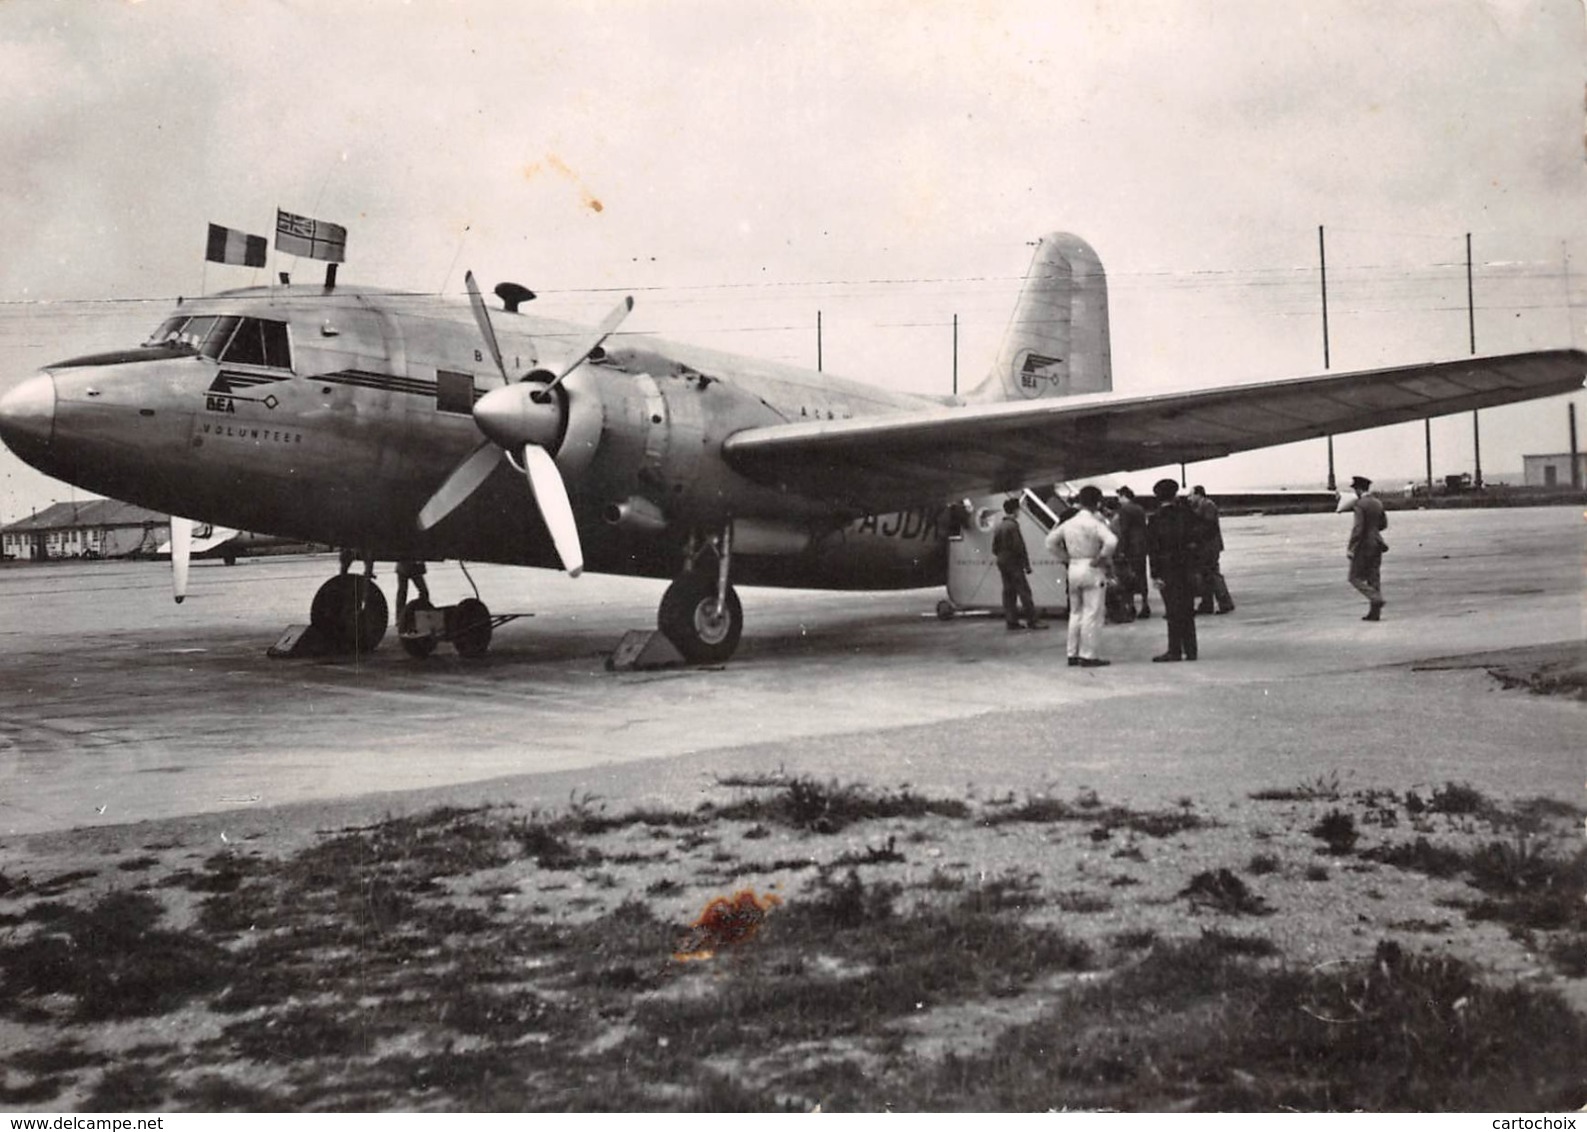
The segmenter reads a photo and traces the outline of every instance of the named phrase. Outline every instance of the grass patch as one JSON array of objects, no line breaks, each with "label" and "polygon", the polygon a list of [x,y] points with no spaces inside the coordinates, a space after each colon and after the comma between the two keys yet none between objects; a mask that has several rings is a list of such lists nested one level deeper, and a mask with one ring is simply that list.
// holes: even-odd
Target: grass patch
[{"label": "grass patch", "polygon": [[1075,995],[1038,1021],[1009,1031],[983,1055],[951,1057],[898,1094],[924,1110],[946,1105],[969,1110],[1070,1108],[1136,1111],[1268,1111],[1284,1109],[1340,1111],[1454,1111],[1577,1108],[1587,1096],[1579,1071],[1587,1050],[1585,1026],[1556,996],[1524,988],[1488,989],[1456,960],[1405,954],[1393,943],[1382,943],[1374,960],[1339,968],[1302,972],[1256,964],[1226,939],[1204,937],[1187,943],[1155,946],[1144,960]]},{"label": "grass patch", "polygon": [[921,818],[930,815],[959,819],[969,816],[969,808],[963,801],[927,798],[904,787],[896,790],[876,791],[859,784],[823,783],[809,777],[775,781],[776,791],[770,798],[752,797],[723,806],[702,805],[702,814],[729,820],[771,824],[828,835],[863,821]]},{"label": "grass patch", "polygon": [[1064,822],[1083,822],[1093,825],[1090,835],[1094,841],[1106,841],[1115,830],[1121,829],[1159,839],[1201,828],[1208,823],[1183,803],[1178,811],[1136,811],[1124,807],[1103,805],[1093,791],[1084,791],[1073,804],[1047,796],[1033,796],[1016,805],[1002,805],[981,817],[982,824],[992,827],[1016,823],[1049,824]]},{"label": "grass patch", "polygon": [[162,1014],[197,996],[218,989],[231,974],[233,964],[226,950],[194,933],[171,931],[158,926],[164,914],[161,905],[143,893],[111,892],[84,910],[53,904],[36,905],[28,916],[35,929],[19,941],[0,944],[0,1015],[36,1021],[42,1012],[41,1000],[58,995],[68,999],[72,1016],[83,1022]]},{"label": "grass patch", "polygon": [[1290,788],[1271,788],[1253,792],[1249,796],[1252,800],[1266,801],[1312,802],[1317,801],[1338,801],[1341,796],[1341,778],[1338,772],[1329,772]]}]

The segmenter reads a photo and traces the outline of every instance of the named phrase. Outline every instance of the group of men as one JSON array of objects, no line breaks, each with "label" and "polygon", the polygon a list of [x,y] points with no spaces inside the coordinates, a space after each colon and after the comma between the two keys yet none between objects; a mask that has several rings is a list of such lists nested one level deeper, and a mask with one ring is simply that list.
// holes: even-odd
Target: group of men
[{"label": "group of men", "polygon": [[[1110,588],[1131,619],[1151,617],[1148,579],[1158,587],[1167,628],[1167,651],[1153,657],[1154,662],[1196,661],[1198,653],[1195,619],[1198,614],[1225,614],[1236,608],[1221,571],[1222,535],[1218,510],[1199,484],[1183,497],[1177,480],[1165,478],[1154,484],[1155,509],[1148,515],[1127,486],[1117,489],[1117,502],[1105,508],[1101,489],[1087,484],[1044,539],[1048,550],[1064,565],[1069,599],[1067,658],[1071,667],[1102,667],[1111,663],[1097,654]],[[1379,579],[1380,558],[1387,547],[1380,532],[1388,526],[1382,503],[1370,494],[1371,480],[1358,476],[1351,481],[1356,498],[1340,505],[1356,513],[1348,548],[1351,584],[1369,599],[1367,621],[1379,621],[1384,604]],[[1004,518],[994,535],[993,552],[1002,577],[1005,620],[1009,630],[1044,629],[1027,578],[1032,569],[1019,522],[1019,501],[1006,499]]]}]

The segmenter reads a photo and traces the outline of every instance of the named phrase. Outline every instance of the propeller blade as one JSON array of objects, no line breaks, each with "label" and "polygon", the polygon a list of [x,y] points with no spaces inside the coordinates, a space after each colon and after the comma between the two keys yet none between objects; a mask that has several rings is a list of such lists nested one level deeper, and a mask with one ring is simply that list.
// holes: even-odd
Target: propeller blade
[{"label": "propeller blade", "polygon": [[192,520],[172,515],[170,519],[171,549],[171,558],[173,573],[173,589],[175,602],[179,604],[184,601],[187,589],[193,528]]},{"label": "propeller blade", "polygon": [[570,577],[578,577],[583,568],[582,548],[565,485],[552,456],[543,448],[530,444],[523,448],[523,464],[532,493],[564,567]]},{"label": "propeller blade", "polygon": [[472,310],[479,328],[485,340],[491,356],[504,381],[509,381],[498,343],[489,314],[472,272],[468,271],[465,275],[465,285],[468,291]]},{"label": "propeller blade", "polygon": [[580,364],[602,344],[607,337],[614,332],[632,310],[634,305],[633,296],[626,296],[605,318],[552,382],[545,388],[544,393],[550,393]]},{"label": "propeller blade", "polygon": [[503,452],[488,441],[477,448],[452,471],[419,512],[418,523],[420,530],[427,530],[437,524],[466,500],[490,475],[499,463]]}]

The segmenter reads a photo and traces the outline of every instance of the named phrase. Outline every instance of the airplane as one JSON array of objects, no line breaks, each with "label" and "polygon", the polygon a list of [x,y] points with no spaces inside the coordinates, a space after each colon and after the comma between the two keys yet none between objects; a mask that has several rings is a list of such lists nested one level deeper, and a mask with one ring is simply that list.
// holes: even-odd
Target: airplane
[{"label": "airplane", "polygon": [[[502,309],[491,312],[470,272],[467,303],[383,289],[287,282],[182,300],[143,345],[49,364],[0,397],[0,438],[29,465],[80,487],[194,520],[359,550],[368,561],[453,559],[673,579],[657,609],[657,627],[689,663],[722,663],[736,651],[744,624],[735,584],[864,591],[945,585],[953,505],[964,498],[1221,456],[1251,449],[1577,391],[1587,373],[1587,352],[1544,350],[1177,392],[1130,395],[1113,392],[1106,277],[1098,254],[1080,237],[1057,231],[1040,239],[992,370],[978,387],[954,398],[894,392],[822,372],[616,331],[634,305],[627,297],[594,329],[534,316],[520,309],[534,294],[512,282],[495,287]],[[310,624],[337,652],[374,650],[391,622],[380,587],[345,567],[313,595]],[[447,612],[448,639],[467,657],[486,652],[495,620],[476,594]],[[435,639],[412,631],[428,602],[397,610],[402,647],[422,657]],[[189,535],[172,520],[177,601],[185,591]]]}]

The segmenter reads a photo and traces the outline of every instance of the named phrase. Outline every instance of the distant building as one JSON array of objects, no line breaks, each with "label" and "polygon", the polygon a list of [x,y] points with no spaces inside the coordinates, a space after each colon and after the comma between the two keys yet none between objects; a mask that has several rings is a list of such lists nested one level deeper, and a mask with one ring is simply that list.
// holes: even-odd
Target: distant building
[{"label": "distant building", "polygon": [[56,503],[45,510],[0,529],[0,550],[6,558],[29,559],[97,557],[119,557],[141,552],[152,554],[169,538],[169,517],[165,514],[114,500]]},{"label": "distant building", "polygon": [[[1524,455],[1524,484],[1528,486],[1549,487],[1570,487],[1573,482],[1571,471],[1571,453],[1539,455]],[[1587,485],[1587,453],[1577,453],[1578,484]]]}]

